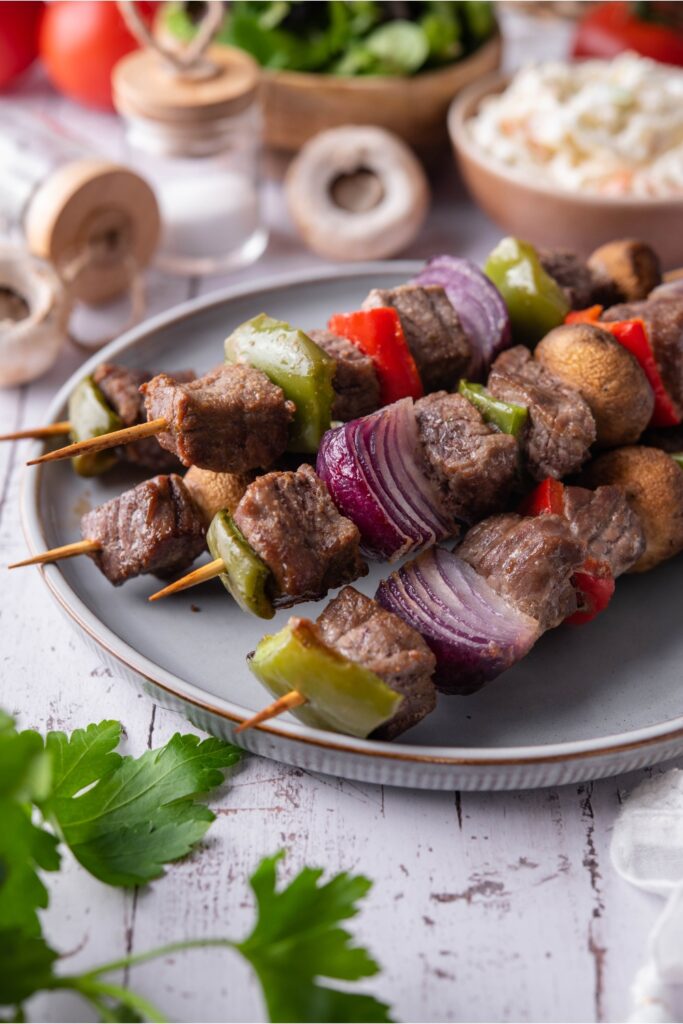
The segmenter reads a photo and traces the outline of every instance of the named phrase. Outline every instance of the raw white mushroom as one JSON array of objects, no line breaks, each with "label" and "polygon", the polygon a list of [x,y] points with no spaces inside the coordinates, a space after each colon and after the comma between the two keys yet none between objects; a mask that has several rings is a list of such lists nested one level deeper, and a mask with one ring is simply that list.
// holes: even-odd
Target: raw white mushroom
[{"label": "raw white mushroom", "polygon": [[68,304],[61,284],[51,268],[27,255],[20,247],[0,246],[0,387],[12,387],[31,381],[41,376],[54,364],[65,337],[65,327],[68,311]]},{"label": "raw white mushroom", "polygon": [[285,182],[285,192],[289,211],[300,234],[308,246],[319,255],[334,260],[359,260],[389,257],[406,248],[418,233],[428,211],[430,196],[428,183],[421,165],[411,150],[394,134],[378,127],[349,125],[323,131],[307,142],[289,167]]}]

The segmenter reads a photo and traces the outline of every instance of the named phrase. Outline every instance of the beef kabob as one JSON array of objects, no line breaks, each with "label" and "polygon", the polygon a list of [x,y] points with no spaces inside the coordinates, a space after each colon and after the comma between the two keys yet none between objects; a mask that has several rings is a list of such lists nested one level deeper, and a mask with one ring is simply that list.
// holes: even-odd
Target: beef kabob
[{"label": "beef kabob", "polygon": [[359,551],[360,535],[355,525],[338,513],[325,488],[309,465],[303,465],[295,472],[270,473],[253,481],[248,477],[191,468],[184,479],[176,475],[158,476],[142,483],[85,514],[81,520],[81,541],[34,556],[9,568],[52,562],[82,554],[89,555],[108,581],[117,586],[137,576],[151,574],[169,579],[188,567],[208,543],[224,556],[232,594],[242,609],[264,618],[273,617],[276,607],[287,607],[302,601],[317,599],[367,573],[367,566]]},{"label": "beef kabob", "polygon": [[526,502],[524,513],[495,515],[473,527],[454,553],[436,546],[402,567],[380,584],[374,600],[347,586],[314,622],[294,618],[276,635],[264,638],[247,660],[252,672],[277,700],[238,727],[240,732],[289,710],[307,724],[372,739],[392,739],[424,718],[435,706],[437,689],[447,694],[470,694],[520,660],[543,633],[563,622],[585,623],[606,605],[605,595],[585,586],[585,566],[603,565],[613,579],[625,572],[644,572],[683,550],[683,474],[674,461],[659,450],[633,446],[606,453],[589,465],[586,478],[597,490],[545,481]]},{"label": "beef kabob", "polygon": [[[187,466],[193,465],[219,472],[241,472],[269,468],[286,450],[314,454],[324,431],[329,428],[334,417],[346,418],[363,414],[404,394],[422,395],[423,386],[396,309],[366,310],[363,325],[357,323],[355,341],[329,331],[313,332],[317,339],[263,314],[238,327],[225,341],[225,363],[188,384],[162,374],[142,385],[147,422],[94,437],[42,455],[33,464],[100,452],[151,436]],[[429,344],[415,347],[426,373],[435,381],[442,374],[464,368],[470,361],[469,344],[445,295],[442,304],[426,304],[422,325]],[[443,292],[442,288],[416,288],[417,293]],[[451,308],[451,322],[444,320],[442,306]],[[375,349],[373,359],[364,351],[365,342]]]},{"label": "beef kabob", "polygon": [[[436,257],[412,283],[389,290],[372,290],[358,313],[332,318],[329,331],[313,331],[310,337],[262,314],[240,327],[225,344],[228,363],[244,363],[265,373],[295,406],[291,440],[294,450],[310,451],[331,419],[353,419],[397,398],[447,388],[462,374],[480,380],[494,355],[510,343],[510,319],[504,301],[493,283],[470,261],[453,257]],[[234,438],[236,424],[250,412],[220,400],[220,392],[230,392],[234,401],[241,386],[256,386],[256,378],[245,379],[220,367],[196,383],[189,393],[176,386],[184,382],[164,376],[151,387],[143,408],[149,422],[137,422],[110,409],[96,380],[86,381],[88,402],[80,402],[98,422],[86,425],[89,438],[33,461],[51,461],[70,456],[90,460],[96,469],[111,459],[102,453],[115,446],[120,455],[124,446],[135,442],[139,446],[158,435],[162,446],[187,465],[196,464],[213,470],[243,472],[255,467],[247,465],[248,457],[225,459],[216,454],[188,443],[175,407],[198,418],[192,433],[213,427],[219,436],[227,417],[227,437]],[[545,254],[547,273],[534,253],[537,289],[534,295],[525,294],[523,304],[506,277],[519,281],[519,264],[505,260],[503,277],[495,252],[487,263],[489,275],[501,279],[519,328],[519,306],[524,305],[524,333],[552,303],[544,289],[556,292],[564,307],[611,295],[628,295],[602,266],[599,272],[566,252]],[[205,392],[213,423],[207,423],[200,410]],[[58,424],[29,433],[48,436],[67,425]],[[138,399],[134,407],[135,420],[142,419],[143,402]],[[654,266],[657,257],[641,244]],[[640,243],[612,243],[619,249]],[[102,414],[108,408],[115,418]]]},{"label": "beef kabob", "polygon": [[[578,324],[555,329],[533,355],[523,346],[502,353],[493,365],[487,389],[462,381],[459,394],[440,392],[418,399],[404,398],[379,411],[326,432],[318,450],[317,471],[340,513],[360,529],[363,553],[369,558],[394,560],[423,547],[458,536],[461,528],[509,506],[511,498],[548,474],[558,479],[581,470],[595,441],[603,446],[633,441],[649,421],[654,399],[647,378],[633,357],[607,333],[592,325]],[[269,521],[270,492],[279,490],[279,475],[276,471],[253,484],[235,514],[219,513],[207,536],[213,561],[151,596],[154,601],[219,576],[240,603],[239,587],[231,587],[231,578],[240,567],[223,552],[226,534],[244,537],[243,520],[253,533],[253,520]],[[558,345],[571,352],[573,361],[593,369],[581,392],[550,373],[541,359]],[[279,565],[286,557],[285,549],[270,553],[270,567]]]}]

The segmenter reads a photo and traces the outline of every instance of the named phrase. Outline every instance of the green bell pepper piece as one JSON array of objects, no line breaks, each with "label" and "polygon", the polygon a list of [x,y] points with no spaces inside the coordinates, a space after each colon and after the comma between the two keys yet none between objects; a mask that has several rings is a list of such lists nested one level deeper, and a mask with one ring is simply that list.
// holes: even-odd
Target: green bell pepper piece
[{"label": "green bell pepper piece", "polygon": [[457,391],[470,402],[480,413],[485,421],[497,427],[503,432],[518,437],[526,424],[528,416],[528,410],[526,406],[502,401],[497,399],[481,384],[460,379]]},{"label": "green bell pepper piece", "polygon": [[[70,435],[72,442],[80,441],[99,436],[122,428],[124,424],[118,415],[111,409],[102,392],[92,377],[88,376],[81,381],[71,394],[68,405],[68,415],[71,426]],[[72,465],[76,473],[85,477],[100,475],[114,466],[118,460],[117,452],[113,449],[91,454],[83,454],[72,459]]]},{"label": "green bell pepper piece", "polygon": [[556,281],[543,269],[536,251],[530,244],[508,236],[502,240],[490,254],[483,268],[485,273],[501,293],[509,311],[515,342],[533,345],[552,329],[562,323],[570,309],[566,296]]},{"label": "green bell pepper piece", "polygon": [[246,363],[266,374],[272,382],[281,387],[286,397],[296,405],[296,411],[290,431],[289,451],[312,453],[317,451],[322,435],[330,428],[332,405],[335,397],[332,382],[336,366],[335,362],[303,332],[261,313],[235,329],[225,342],[225,361]]},{"label": "green bell pepper piece", "polygon": [[306,619],[291,618],[287,626],[275,634],[264,637],[248,660],[249,668],[276,699],[296,689],[309,702],[293,710],[294,714],[309,725],[362,738],[366,737],[395,714],[402,700],[379,676],[335,651],[322,642],[313,623]]},{"label": "green bell pepper piece", "polygon": [[672,458],[682,470],[683,468],[683,452],[678,452],[676,453],[670,453]]},{"label": "green bell pepper piece", "polygon": [[270,570],[263,560],[255,553],[242,534],[227,511],[221,511],[214,516],[207,532],[207,546],[214,559],[222,559],[225,565],[225,571],[220,574],[221,581],[242,609],[261,618],[268,619],[274,617],[274,609],[267,592],[271,574]]}]

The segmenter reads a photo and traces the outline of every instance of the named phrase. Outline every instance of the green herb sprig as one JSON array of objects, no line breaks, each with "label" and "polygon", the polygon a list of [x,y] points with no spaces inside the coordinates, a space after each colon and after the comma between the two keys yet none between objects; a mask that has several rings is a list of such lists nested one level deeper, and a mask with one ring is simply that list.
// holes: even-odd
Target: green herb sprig
[{"label": "green herb sprig", "polygon": [[59,843],[65,843],[83,866],[101,882],[118,886],[142,885],[163,874],[165,865],[190,853],[215,818],[202,799],[223,782],[225,770],[237,763],[243,752],[221,740],[176,734],[165,746],[134,758],[117,753],[122,734],[121,723],[108,720],[71,733],[49,732],[44,739],[34,731],[18,732],[10,716],[0,713],[0,925],[0,1006],[10,1010],[10,1020],[24,1020],[24,1002],[40,991],[73,990],[89,1002],[103,1021],[165,1021],[164,1015],[147,998],[109,979],[116,971],[185,950],[219,947],[246,957],[260,980],[270,1021],[390,1021],[387,1005],[366,994],[333,988],[325,981],[351,982],[376,975],[380,968],[365,949],[356,945],[340,923],[354,916],[372,884],[367,878],[342,873],[322,882],[322,870],[305,867],[288,885],[278,889],[278,867],[283,851],[262,860],[249,880],[256,900],[257,914],[252,932],[244,939],[214,938],[182,941],[108,962],[77,975],[59,973],[59,953],[44,940],[38,912],[48,906],[49,896],[42,873],[60,870]]}]

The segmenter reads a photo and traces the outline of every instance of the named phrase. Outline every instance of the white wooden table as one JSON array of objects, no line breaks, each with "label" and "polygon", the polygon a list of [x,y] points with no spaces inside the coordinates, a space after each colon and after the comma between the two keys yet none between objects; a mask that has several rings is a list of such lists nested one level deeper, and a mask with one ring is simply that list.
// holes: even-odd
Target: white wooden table
[{"label": "white wooden table", "polygon": [[[428,1021],[613,1021],[625,1018],[630,981],[644,954],[645,939],[660,903],[629,888],[611,869],[608,847],[621,796],[646,774],[555,790],[497,795],[401,791],[318,776],[254,757],[247,759],[213,804],[218,817],[201,849],[148,889],[125,892],[103,887],[66,857],[66,869],[50,883],[52,904],[45,916],[47,935],[69,957],[64,967],[75,971],[122,954],[189,937],[243,934],[253,917],[246,876],[262,856],[286,846],[288,875],[307,864],[367,873],[376,883],[355,928],[385,969],[368,987],[393,1004],[396,1019]],[[35,569],[3,575],[0,590],[0,704],[16,714],[23,727],[69,730],[106,717],[121,719],[127,728],[126,751],[137,754],[190,727],[181,717],[154,703],[101,665],[57,611]],[[131,982],[176,1021],[259,1021],[264,1013],[257,986],[239,959],[218,951],[199,951],[136,968]],[[496,229],[466,203],[447,166],[434,214],[410,256],[452,250],[481,259],[497,237]],[[32,386],[0,393],[0,433],[40,423],[50,397],[83,357],[67,350],[52,374]],[[0,566],[22,557],[25,549],[19,522],[19,489],[24,446],[0,445]],[[38,76],[7,102],[48,111],[117,152],[122,140],[115,119],[84,112],[52,95]],[[249,281],[280,271],[318,264],[294,239],[273,187],[269,190],[272,243],[261,263],[229,279]],[[149,313],[225,285],[226,280],[171,279],[152,272],[149,276]],[[86,1006],[70,995],[38,997],[29,1005],[31,1020],[90,1020]],[[516,36],[509,62],[531,52],[561,52],[562,38],[512,18]],[[116,322],[116,310],[97,320],[105,328]]]}]

